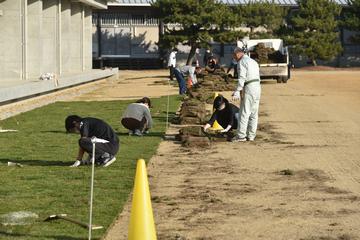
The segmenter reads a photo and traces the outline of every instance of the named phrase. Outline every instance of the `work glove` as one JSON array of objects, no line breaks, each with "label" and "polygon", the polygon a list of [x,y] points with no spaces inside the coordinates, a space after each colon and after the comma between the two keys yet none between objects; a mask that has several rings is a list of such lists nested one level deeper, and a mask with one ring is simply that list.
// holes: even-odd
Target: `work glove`
[{"label": "work glove", "polygon": [[231,125],[228,125],[227,128],[220,131],[222,133],[226,133],[231,129]]},{"label": "work glove", "polygon": [[234,91],[232,95],[232,97],[233,101],[237,101],[240,100],[240,91]]},{"label": "work glove", "polygon": [[210,124],[206,124],[203,128],[206,133],[207,129],[211,127]]}]

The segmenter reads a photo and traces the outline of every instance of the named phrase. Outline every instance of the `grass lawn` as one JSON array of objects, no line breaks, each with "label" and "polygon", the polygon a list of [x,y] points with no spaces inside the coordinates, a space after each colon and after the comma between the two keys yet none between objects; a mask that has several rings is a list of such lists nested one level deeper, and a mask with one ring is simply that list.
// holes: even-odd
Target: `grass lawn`
[{"label": "grass lawn", "polygon": [[[0,126],[4,129],[17,129],[19,132],[0,133],[0,175],[1,179],[0,192],[0,215],[11,212],[24,211],[30,211],[39,215],[39,219],[32,225],[18,226],[0,226],[0,239],[38,239],[74,240],[87,239],[88,231],[68,222],[60,220],[49,222],[41,221],[51,214],[65,213],[70,216],[88,223],[88,206],[91,172],[91,168],[87,166],[73,168],[67,167],[74,162],[77,155],[77,142],[79,135],[65,133],[64,122],[67,115],[77,114],[83,117],[88,116],[100,118],[109,123],[118,134],[120,139],[120,150],[117,156],[117,161],[107,168],[96,167],[95,171],[93,224],[105,226],[103,230],[92,231],[94,239],[99,239],[117,216],[128,198],[133,186],[136,160],[142,158],[148,161],[156,151],[166,127],[166,111],[167,97],[152,99],[153,108],[151,110],[154,122],[154,126],[149,135],[142,137],[130,137],[120,123],[120,118],[125,108],[131,101],[81,102],[59,102],[18,115],[0,122]],[[170,119],[179,105],[181,99],[177,96],[171,96],[170,101]],[[24,167],[7,167],[7,161],[17,162],[24,165]]]}]

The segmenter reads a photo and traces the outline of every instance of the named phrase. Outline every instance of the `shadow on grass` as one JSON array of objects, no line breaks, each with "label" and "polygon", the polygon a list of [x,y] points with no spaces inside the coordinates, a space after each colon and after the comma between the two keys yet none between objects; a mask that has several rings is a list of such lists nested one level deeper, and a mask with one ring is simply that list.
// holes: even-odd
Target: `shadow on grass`
[{"label": "shadow on grass", "polygon": [[2,231],[0,231],[0,238],[1,236],[6,237],[10,237],[15,238],[22,237],[29,237],[39,239],[47,239],[64,240],[83,240],[84,238],[73,237],[61,235],[46,236],[42,235],[25,234],[19,233],[13,233]]},{"label": "shadow on grass", "polygon": [[[141,137],[163,137],[164,133],[165,132],[149,132],[151,133],[145,134]],[[128,132],[117,132],[115,133],[119,136],[129,136]],[[139,136],[132,136],[136,138],[137,137]]]},{"label": "shadow on grass", "polygon": [[54,130],[50,130],[52,131],[39,131],[42,133],[49,133],[64,134],[70,134],[65,132],[65,131]]},{"label": "shadow on grass", "polygon": [[[175,116],[176,114],[176,112],[168,112],[170,118],[170,116]],[[163,114],[166,114],[166,111],[162,111]]]},{"label": "shadow on grass", "polygon": [[[161,124],[161,122],[165,122],[167,118],[166,113],[166,111],[163,111],[163,112],[165,116],[154,116],[151,118],[158,120]],[[176,117],[176,113],[172,112],[169,112],[168,114],[168,118],[169,122],[172,118]]]},{"label": "shadow on grass", "polygon": [[62,161],[58,161],[40,160],[23,160],[4,158],[6,159],[0,159],[0,163],[5,164],[9,163],[7,162],[12,162],[19,163],[25,166],[70,166],[68,165],[72,163]]}]

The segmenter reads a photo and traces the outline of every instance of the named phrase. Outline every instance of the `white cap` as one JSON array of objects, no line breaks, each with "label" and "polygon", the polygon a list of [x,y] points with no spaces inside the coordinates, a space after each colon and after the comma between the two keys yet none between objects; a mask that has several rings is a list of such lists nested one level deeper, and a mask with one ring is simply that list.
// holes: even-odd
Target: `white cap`
[{"label": "white cap", "polygon": [[241,47],[237,47],[234,49],[234,53],[243,52],[245,52],[245,49]]}]

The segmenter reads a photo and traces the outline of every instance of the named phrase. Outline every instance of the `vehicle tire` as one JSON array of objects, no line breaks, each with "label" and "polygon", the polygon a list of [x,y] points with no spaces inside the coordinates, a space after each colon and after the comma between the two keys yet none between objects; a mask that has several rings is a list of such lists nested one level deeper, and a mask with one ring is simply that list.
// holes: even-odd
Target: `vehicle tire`
[{"label": "vehicle tire", "polygon": [[287,83],[288,79],[288,77],[281,77],[281,82],[283,83]]},{"label": "vehicle tire", "polygon": [[291,68],[289,64],[288,69],[288,76],[287,76],[289,80],[291,77]]}]

